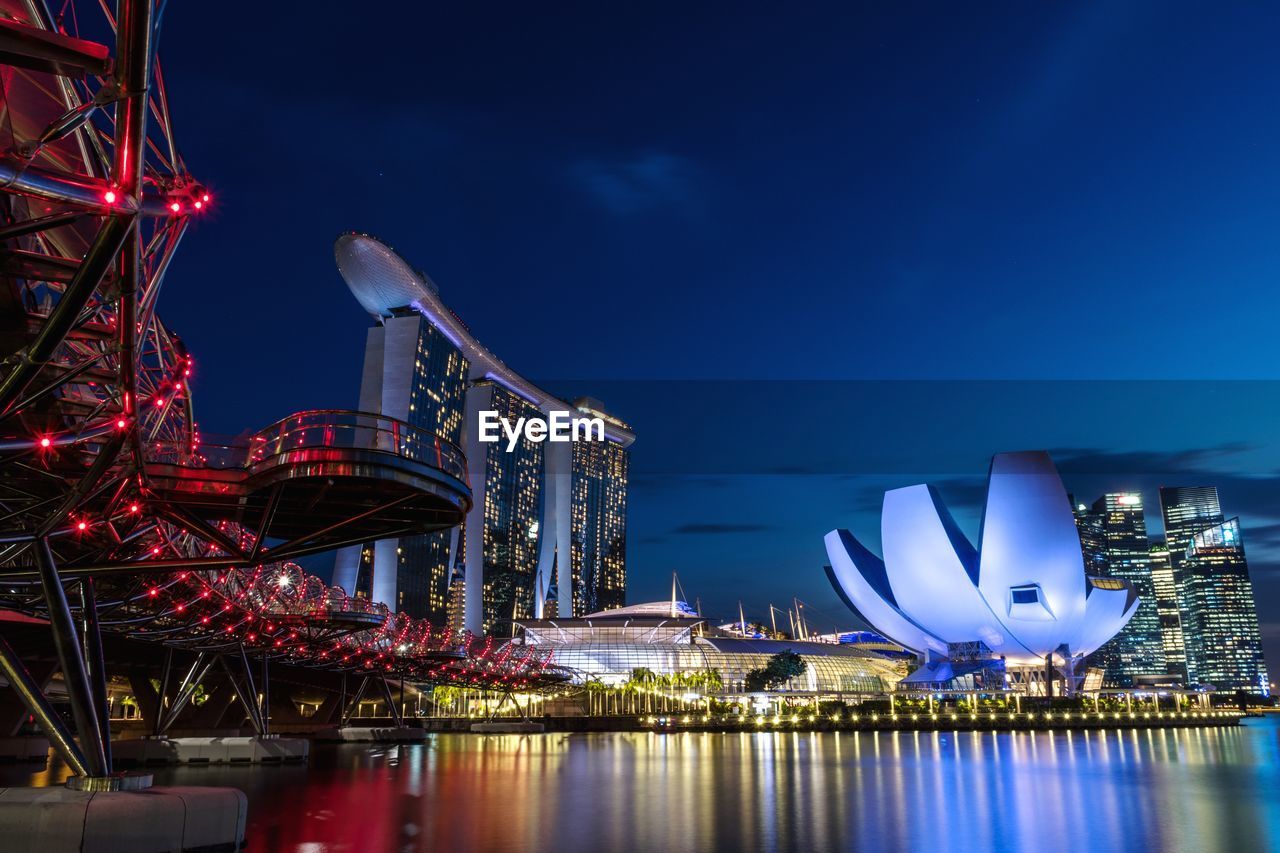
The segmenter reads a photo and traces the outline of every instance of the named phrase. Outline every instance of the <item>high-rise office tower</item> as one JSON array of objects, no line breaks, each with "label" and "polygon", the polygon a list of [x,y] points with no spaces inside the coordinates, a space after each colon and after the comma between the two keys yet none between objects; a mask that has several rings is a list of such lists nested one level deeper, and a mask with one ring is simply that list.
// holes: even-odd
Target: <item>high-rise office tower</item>
[{"label": "high-rise office tower", "polygon": [[1268,695],[1268,680],[1261,648],[1260,634],[1252,587],[1238,520],[1234,518],[1202,530],[1193,535],[1184,560],[1182,593],[1187,617],[1184,628],[1189,676],[1197,685],[1210,685],[1221,691],[1243,690]]},{"label": "high-rise office tower", "polygon": [[1075,502],[1074,496],[1069,496],[1073,506],[1077,529],[1080,537],[1083,561],[1086,575],[1097,577],[1107,576],[1107,562],[1105,534],[1103,530],[1103,519],[1101,515],[1093,512],[1088,504]]},{"label": "high-rise office tower", "polygon": [[[567,615],[620,606],[625,602],[628,448],[635,438],[628,426],[586,398],[570,404],[520,376],[475,339],[466,325],[441,301],[437,287],[384,244],[366,235],[346,234],[334,246],[339,269],[358,301],[376,320],[366,351],[360,408],[397,417],[436,432],[465,450],[473,504],[461,529],[416,540],[383,541],[339,552],[334,582],[443,625],[461,618],[467,630],[509,636],[513,620],[544,616],[550,593],[558,595],[555,611]],[[535,441],[525,433],[511,446],[505,436],[496,442],[480,441],[479,418],[483,411],[515,423],[520,418],[550,418],[556,413],[601,420],[603,435],[587,441]]]},{"label": "high-rise office tower", "polygon": [[1173,487],[1159,490],[1176,590],[1185,650],[1188,683],[1225,691],[1246,690],[1267,694],[1267,676],[1262,654],[1255,604],[1238,519],[1224,519],[1216,487]]},{"label": "high-rise office tower", "polygon": [[1186,657],[1177,590],[1168,548],[1163,541],[1153,541],[1151,549],[1152,577],[1161,629],[1161,637],[1167,673],[1183,684],[1187,684]]},{"label": "high-rise office tower", "polygon": [[1161,487],[1159,491],[1165,534],[1166,545],[1169,551],[1175,582],[1179,582],[1179,577],[1188,547],[1194,534],[1204,529],[1224,522],[1216,487]]},{"label": "high-rise office tower", "polygon": [[1152,574],[1150,551],[1141,494],[1134,492],[1107,494],[1099,498],[1087,512],[1077,510],[1076,514],[1087,571],[1130,582],[1141,599],[1138,609],[1122,630],[1091,655],[1091,661],[1104,669],[1104,682],[1118,686],[1132,686],[1139,676],[1162,675],[1166,670],[1157,600]]}]

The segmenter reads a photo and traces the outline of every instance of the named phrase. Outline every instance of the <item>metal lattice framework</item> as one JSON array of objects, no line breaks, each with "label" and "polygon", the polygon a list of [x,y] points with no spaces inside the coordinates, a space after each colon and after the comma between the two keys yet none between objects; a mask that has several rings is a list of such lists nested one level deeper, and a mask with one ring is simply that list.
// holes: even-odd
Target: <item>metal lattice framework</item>
[{"label": "metal lattice framework", "polygon": [[[213,661],[239,657],[246,686],[251,686],[250,655],[364,675],[356,702],[374,677],[389,674],[421,681],[530,690],[562,679],[543,652],[457,636],[326,586],[291,560],[345,545],[447,528],[460,523],[470,502],[464,460],[457,448],[404,422],[359,412],[303,412],[238,441],[204,441],[194,422],[190,392],[193,358],[155,312],[168,267],[186,231],[215,202],[207,188],[191,176],[175,142],[163,74],[152,45],[159,26],[150,0],[121,0],[90,23],[68,2],[56,17],[42,0],[0,0],[0,357],[0,607],[48,620],[71,703],[78,745],[1,637],[0,665],[67,762],[83,778],[111,775],[102,629],[192,650],[197,657],[169,708],[173,716]],[[266,731],[263,707],[231,677],[256,728]],[[90,39],[95,26],[113,49]]]}]

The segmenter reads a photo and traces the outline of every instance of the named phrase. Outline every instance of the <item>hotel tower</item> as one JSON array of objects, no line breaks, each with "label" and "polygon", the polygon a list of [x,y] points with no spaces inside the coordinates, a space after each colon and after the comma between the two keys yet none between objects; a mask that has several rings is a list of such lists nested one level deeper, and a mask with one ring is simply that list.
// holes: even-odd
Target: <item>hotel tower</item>
[{"label": "hotel tower", "polygon": [[[565,402],[514,372],[474,338],[468,328],[441,300],[436,285],[375,237],[351,233],[338,238],[334,249],[339,270],[358,301],[376,320],[368,332],[360,394],[360,409],[395,417],[427,430],[466,451],[473,504],[462,528],[429,535],[389,539],[341,550],[336,557],[333,582],[351,591],[442,626],[459,620],[472,632],[509,636],[513,620],[584,614],[625,604],[627,490],[631,429],[589,397]],[[545,417],[557,411],[604,422],[604,441],[535,442],[523,435],[509,448],[507,440],[482,443],[477,426],[481,412],[494,412],[514,424],[519,418]]]}]

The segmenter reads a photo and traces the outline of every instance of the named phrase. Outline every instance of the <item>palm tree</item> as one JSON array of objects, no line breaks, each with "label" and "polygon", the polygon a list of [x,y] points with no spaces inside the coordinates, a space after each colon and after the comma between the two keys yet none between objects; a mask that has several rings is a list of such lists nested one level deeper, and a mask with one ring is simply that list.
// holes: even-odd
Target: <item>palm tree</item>
[{"label": "palm tree", "polygon": [[643,691],[645,695],[646,712],[652,712],[652,700],[651,696],[653,687],[658,682],[658,676],[650,668],[644,667],[637,667],[632,669],[630,681],[634,682],[638,690]]},{"label": "palm tree", "polygon": [[723,677],[721,673],[718,669],[710,669],[702,671],[703,683],[704,689],[709,693],[719,693],[723,691],[724,685]]}]

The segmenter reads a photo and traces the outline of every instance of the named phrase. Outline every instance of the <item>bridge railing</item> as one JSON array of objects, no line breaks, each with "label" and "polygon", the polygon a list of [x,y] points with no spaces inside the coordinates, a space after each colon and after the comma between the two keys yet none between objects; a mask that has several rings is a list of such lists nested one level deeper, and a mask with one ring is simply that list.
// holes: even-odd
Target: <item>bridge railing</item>
[{"label": "bridge railing", "polygon": [[234,437],[202,437],[191,445],[157,442],[147,445],[148,461],[185,467],[221,470],[247,469],[251,471],[263,468],[287,454],[314,449],[358,449],[384,452],[438,469],[467,483],[466,459],[460,448],[438,435],[395,418],[370,413],[341,410],[312,410],[291,415],[251,435]]}]

